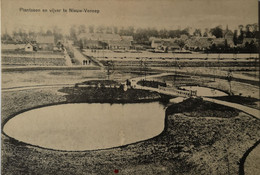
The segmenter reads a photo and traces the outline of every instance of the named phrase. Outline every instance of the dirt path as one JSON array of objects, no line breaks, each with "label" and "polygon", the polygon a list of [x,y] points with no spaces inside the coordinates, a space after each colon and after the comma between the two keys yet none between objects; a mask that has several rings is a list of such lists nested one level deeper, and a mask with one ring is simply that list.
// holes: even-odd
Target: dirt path
[{"label": "dirt path", "polygon": [[[257,109],[251,108],[240,104],[223,101],[210,98],[204,97],[203,96],[203,100],[208,101],[219,104],[234,108],[244,112],[252,116],[258,118],[256,119],[260,119],[260,111]],[[157,89],[158,88],[147,87],[141,86],[137,84],[137,82],[145,78],[152,78],[164,76],[170,75],[174,75],[174,73],[161,73],[163,74],[159,74],[147,76],[144,77],[144,76],[131,79],[131,82],[134,88],[141,89],[149,90],[151,91],[155,91],[159,93],[162,93],[168,95],[179,96],[178,94],[170,91]]]},{"label": "dirt path", "polygon": [[256,119],[260,119],[260,111],[257,109],[251,108],[240,104],[228,102],[215,99],[204,97],[203,96],[203,100],[208,101],[219,104],[234,108],[244,112],[252,116],[258,118]]},{"label": "dirt path", "polygon": [[[93,66],[95,66],[92,61],[84,56],[78,49],[73,46],[71,46],[73,49],[75,59],[77,59],[80,63],[80,65]],[[86,60],[86,65],[85,63]]]}]

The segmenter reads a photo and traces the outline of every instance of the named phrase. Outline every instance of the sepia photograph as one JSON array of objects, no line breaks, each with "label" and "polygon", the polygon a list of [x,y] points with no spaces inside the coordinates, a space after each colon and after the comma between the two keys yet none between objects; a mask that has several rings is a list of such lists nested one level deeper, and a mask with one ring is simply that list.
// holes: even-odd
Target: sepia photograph
[{"label": "sepia photograph", "polygon": [[259,72],[260,65],[259,58],[259,13],[260,1],[256,0],[54,0],[1,0],[1,174],[6,175],[111,175],[115,174],[128,175],[260,175],[260,98],[259,87],[260,83]]}]

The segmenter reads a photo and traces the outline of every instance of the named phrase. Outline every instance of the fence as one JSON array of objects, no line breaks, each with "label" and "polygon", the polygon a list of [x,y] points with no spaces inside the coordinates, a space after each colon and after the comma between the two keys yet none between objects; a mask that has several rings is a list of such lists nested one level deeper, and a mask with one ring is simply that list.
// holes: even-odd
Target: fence
[{"label": "fence", "polygon": [[193,96],[197,96],[197,91],[192,90],[188,90],[184,89],[183,90],[174,88],[175,87],[164,87],[159,85],[158,88],[160,90],[171,92],[172,92],[179,96],[189,97]]}]

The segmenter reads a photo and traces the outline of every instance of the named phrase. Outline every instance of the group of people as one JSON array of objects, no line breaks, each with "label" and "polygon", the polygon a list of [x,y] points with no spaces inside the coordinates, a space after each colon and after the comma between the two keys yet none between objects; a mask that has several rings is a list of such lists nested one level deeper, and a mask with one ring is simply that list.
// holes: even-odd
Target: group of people
[{"label": "group of people", "polygon": [[91,64],[91,60],[83,60],[83,65],[90,65]]}]

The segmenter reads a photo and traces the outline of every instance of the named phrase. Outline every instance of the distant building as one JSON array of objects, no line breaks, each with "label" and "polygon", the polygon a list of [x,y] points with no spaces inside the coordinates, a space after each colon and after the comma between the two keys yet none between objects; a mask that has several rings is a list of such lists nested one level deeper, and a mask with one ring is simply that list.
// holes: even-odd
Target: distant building
[{"label": "distant building", "polygon": [[52,51],[55,44],[54,41],[54,36],[37,36],[36,38],[36,42],[38,46],[39,50],[50,51]]},{"label": "distant building", "polygon": [[108,41],[108,45],[109,49],[117,49],[130,50],[131,46],[132,46],[133,38],[132,36],[122,36],[121,35],[120,40],[112,40]]},{"label": "distant building", "polygon": [[233,37],[234,35],[232,31],[228,29],[228,26],[227,29],[224,31],[223,36],[225,39],[230,39],[228,38],[232,39],[233,39]]},{"label": "distant building", "polygon": [[177,43],[169,41],[164,41],[161,47],[162,47],[164,51],[171,51],[180,50],[181,49],[179,45]]},{"label": "distant building", "polygon": [[156,49],[154,50],[158,50],[169,51],[180,50],[180,46],[176,43],[175,44],[175,39],[169,38],[170,39],[165,39],[152,37],[150,38],[149,39],[151,43],[151,48]]},{"label": "distant building", "polygon": [[130,49],[131,45],[132,47],[133,37],[131,36],[121,36],[118,34],[112,34],[94,33],[83,33],[78,36],[78,41],[82,42],[83,48],[96,49],[100,48],[117,49],[123,49],[125,50]]},{"label": "distant building", "polygon": [[218,47],[224,47],[225,45],[225,38],[216,38],[214,39],[212,44],[214,44]]},{"label": "distant building", "polygon": [[185,48],[192,51],[195,50],[204,50],[209,49],[213,42],[213,40],[216,38],[212,37],[193,37],[191,38],[186,41]]},{"label": "distant building", "polygon": [[155,38],[153,37],[149,39],[151,42],[151,48],[155,49],[161,46],[162,44],[162,39],[158,38]]},{"label": "distant building", "polygon": [[103,47],[103,45],[101,41],[95,40],[89,40],[83,39],[79,42],[83,42],[82,43],[83,48],[92,49],[102,49]]},{"label": "distant building", "polygon": [[30,52],[34,51],[34,47],[31,43],[27,43],[25,46],[25,50],[26,52]]},{"label": "distant building", "polygon": [[231,47],[235,47],[233,40],[234,34],[231,30],[228,29],[228,25],[227,27],[223,34],[223,37],[226,41],[228,46]]}]

